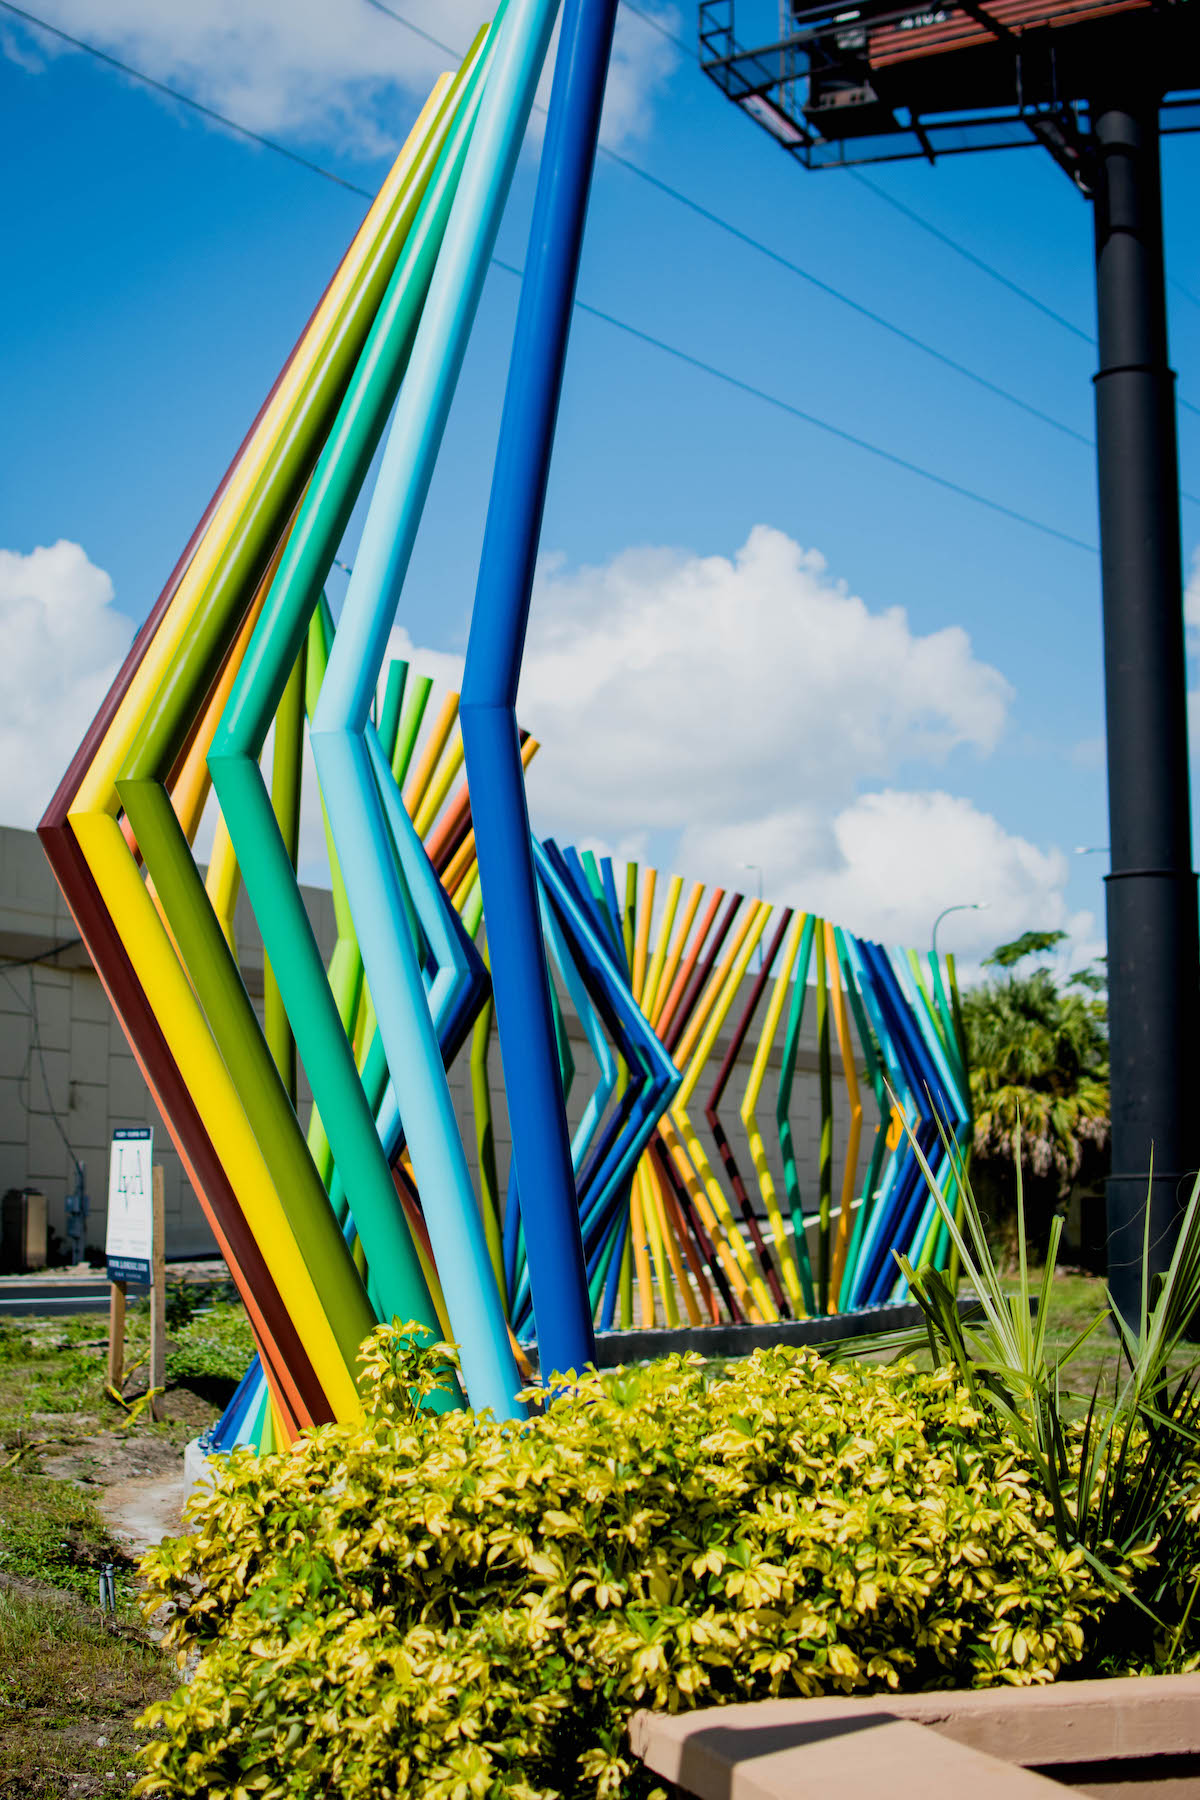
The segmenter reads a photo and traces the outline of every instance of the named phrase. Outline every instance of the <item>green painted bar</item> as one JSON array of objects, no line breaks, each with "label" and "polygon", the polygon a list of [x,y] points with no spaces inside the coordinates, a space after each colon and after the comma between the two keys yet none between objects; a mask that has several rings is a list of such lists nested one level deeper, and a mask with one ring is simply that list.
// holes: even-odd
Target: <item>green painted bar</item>
[{"label": "green painted bar", "polygon": [[[276,715],[273,738],[271,799],[276,821],[294,871],[298,860],[304,717],[305,659],[303,650],[295,662]],[[264,958],[264,1034],[294,1110],[297,1105],[297,1068],[296,1047],[270,959]]]},{"label": "green painted bar", "polygon": [[[407,215],[411,230],[317,466],[210,752],[209,763],[265,941],[273,946],[289,1000],[289,1012],[322,1120],[386,1316],[418,1319],[436,1331],[436,1318],[345,1030],[356,1016],[342,1017],[295,883],[286,877],[286,860],[255,759],[292,656],[297,653],[321,600],[321,586],[335,555],[403,374],[460,173],[494,37],[494,30],[452,87],[444,149],[435,159],[432,146],[415,166]],[[310,661],[310,693],[319,692],[329,640],[327,615],[321,614],[321,644]],[[356,943],[336,975],[362,996],[361,964]]]},{"label": "green painted bar", "polygon": [[489,996],[473,1026],[470,1055],[470,1074],[479,1180],[479,1194],[481,1213],[489,1255],[496,1277],[506,1314],[510,1308],[505,1276],[501,1220],[501,1201],[495,1155],[494,1129],[489,1080],[488,1061],[494,1004]]},{"label": "green painted bar", "polygon": [[194,984],[278,1192],[286,1196],[288,1217],[307,1267],[333,1302],[328,1322],[352,1371],[360,1345],[376,1324],[362,1284],[327,1201],[256,1016],[196,870],[191,851],[164,788],[157,781],[119,781],[119,795],[147,861],[154,857],[157,890],[182,956],[193,971]]},{"label": "green painted bar", "polygon": [[402,786],[409,766],[432,686],[432,678],[424,674],[414,676],[408,692],[392,757],[392,771],[398,786]]},{"label": "green painted bar", "polygon": [[776,1122],[783,1166],[784,1181],[793,1229],[794,1250],[806,1308],[810,1315],[817,1311],[811,1263],[805,1231],[800,1181],[789,1111],[802,1025],[815,930],[815,919],[808,914],[804,921],[796,963],[791,1002],[781,1063],[776,1109]]}]

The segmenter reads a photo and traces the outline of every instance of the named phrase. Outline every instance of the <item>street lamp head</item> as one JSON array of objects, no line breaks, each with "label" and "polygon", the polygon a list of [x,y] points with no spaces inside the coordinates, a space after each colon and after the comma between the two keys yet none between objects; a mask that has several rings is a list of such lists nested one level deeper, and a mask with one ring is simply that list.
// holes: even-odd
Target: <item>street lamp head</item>
[{"label": "street lamp head", "polygon": [[970,902],[956,903],[946,907],[935,918],[932,929],[931,946],[931,953],[936,956],[937,952],[937,934],[938,928],[943,919],[952,913],[965,910],[988,910],[990,903],[985,900]]}]

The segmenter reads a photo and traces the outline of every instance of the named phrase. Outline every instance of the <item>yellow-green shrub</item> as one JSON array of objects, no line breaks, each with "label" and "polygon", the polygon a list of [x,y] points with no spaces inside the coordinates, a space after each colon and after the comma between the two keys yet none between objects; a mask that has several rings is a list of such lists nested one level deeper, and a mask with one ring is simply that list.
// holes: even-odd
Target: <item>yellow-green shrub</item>
[{"label": "yellow-green shrub", "polygon": [[720,1373],[689,1357],[581,1380],[523,1429],[466,1412],[414,1413],[410,1396],[435,1380],[439,1353],[413,1350],[403,1332],[381,1329],[368,1347],[369,1411],[361,1426],[322,1428],[281,1456],[236,1455],[196,1512],[196,1532],[149,1555],[150,1604],[176,1600],[173,1641],[203,1651],[191,1682],[151,1715],[158,1732],[138,1792],[185,1796],[412,1796],[417,1800],[637,1793],[624,1722],[638,1704],[672,1709],[773,1695],[1049,1680],[1077,1657],[1108,1596],[1082,1558],[1056,1544],[1047,1499],[1031,1485],[1029,1463],[1001,1420],[977,1410],[954,1371],[823,1362],[812,1352],[776,1348]]}]

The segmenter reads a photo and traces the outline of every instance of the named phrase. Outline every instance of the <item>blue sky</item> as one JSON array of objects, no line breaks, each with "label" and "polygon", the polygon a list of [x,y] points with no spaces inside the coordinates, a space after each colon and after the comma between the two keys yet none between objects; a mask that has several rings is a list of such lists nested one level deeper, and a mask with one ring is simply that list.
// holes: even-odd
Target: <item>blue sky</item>
[{"label": "blue sky", "polygon": [[[941,903],[989,898],[992,912],[948,920],[943,939],[969,956],[1028,925],[1068,924],[1083,950],[1100,939],[1102,858],[1069,851],[1106,842],[1097,556],[970,502],[711,378],[585,313],[574,325],[523,710],[545,741],[530,789],[539,825],[719,879],[760,863],[769,894],[832,911],[854,928],[919,939]],[[239,139],[0,13],[0,136],[5,164],[0,612],[16,652],[4,675],[9,817],[30,823],[81,732],[128,627],[142,618],[365,208],[362,199]],[[1075,538],[1097,541],[1091,449],[945,368],[604,158],[600,158],[579,297],[815,416]],[[724,100],[686,57],[633,16],[624,17],[609,145],[854,299],[1089,437],[1093,347],[989,278],[845,173],[806,174]],[[361,1],[284,6],[277,0],[195,0],[186,25],[146,0],[44,0],[43,16],[373,190],[444,56]],[[1093,323],[1090,211],[1046,155],[1035,150],[869,169],[869,178],[1089,334]],[[518,284],[498,270],[488,284],[397,626],[447,674],[465,641]],[[1200,176],[1200,137],[1163,145],[1172,345],[1181,395],[1200,402],[1200,255],[1186,199]],[[537,159],[532,141],[519,170],[497,254],[521,263]],[[456,45],[482,14],[464,0],[397,8]],[[1180,411],[1182,485],[1200,494],[1200,414]],[[1184,503],[1185,561],[1200,542],[1200,506]],[[691,41],[692,9],[656,8],[660,20]],[[61,540],[80,549],[30,561]]]}]

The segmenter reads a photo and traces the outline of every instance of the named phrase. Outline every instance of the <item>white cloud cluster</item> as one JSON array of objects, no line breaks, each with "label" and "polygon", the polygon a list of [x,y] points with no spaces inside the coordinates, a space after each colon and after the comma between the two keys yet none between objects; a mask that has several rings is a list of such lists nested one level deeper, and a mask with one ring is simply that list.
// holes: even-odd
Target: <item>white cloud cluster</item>
[{"label": "white cloud cluster", "polygon": [[[519,712],[545,746],[530,769],[530,801],[538,829],[753,892],[760,870],[767,897],[814,909],[883,941],[924,943],[936,913],[949,901],[987,900],[987,912],[955,914],[942,936],[969,961],[1030,926],[1067,929],[1081,954],[1092,954],[1093,921],[1066,911],[1067,858],[1006,831],[994,817],[940,785],[904,786],[961,747],[987,754],[1003,732],[1011,692],[999,672],[978,660],[961,629],[917,634],[900,608],[875,611],[828,575],[822,558],[775,530],[757,527],[732,559],[649,548],[622,552],[601,567],[572,570],[552,557],[539,572]],[[0,679],[0,743],[6,771],[4,822],[32,825],[64,769],[128,643],[132,626],[114,608],[112,582],[74,543],[30,553],[0,552],[0,622],[7,653]],[[436,696],[461,682],[461,657],[415,647],[398,627],[388,649],[436,678]],[[319,879],[324,855],[314,770],[307,755],[300,873]],[[207,850],[211,819],[197,848]]]},{"label": "white cloud cluster", "polygon": [[624,552],[602,568],[571,571],[552,561],[541,572],[521,694],[521,714],[547,745],[529,779],[536,817],[554,830],[651,833],[668,847],[673,868],[754,890],[760,870],[767,895],[819,910],[883,941],[922,942],[946,898],[988,900],[987,912],[956,914],[945,939],[970,957],[1034,924],[1091,936],[1091,919],[1068,917],[1063,892],[1069,870],[1061,852],[1040,850],[959,795],[897,786],[896,776],[938,764],[959,747],[990,753],[1004,728],[1012,691],[1000,673],[975,658],[967,634],[958,628],[917,635],[902,609],[874,610],[829,576],[823,559],[777,531],[758,526],[732,559],[654,550]]},{"label": "white cloud cluster", "polygon": [[[547,558],[540,569],[521,685],[520,716],[545,745],[529,772],[534,824],[569,841],[606,843],[619,856],[636,846],[692,876],[753,889],[761,869],[766,895],[823,911],[859,931],[892,942],[923,942],[946,899],[986,899],[987,913],[954,915],[945,940],[971,957],[1033,925],[1092,936],[1090,918],[1069,919],[1063,893],[1069,869],[1061,851],[1041,851],[960,796],[898,786],[896,776],[942,763],[957,748],[990,753],[1004,728],[1012,691],[1000,673],[975,658],[967,634],[958,628],[917,635],[900,607],[876,611],[829,576],[823,558],[774,529],[758,526],[732,559],[659,549],[626,550],[601,567],[569,570],[561,558]],[[397,632],[392,649],[426,667],[429,655]],[[457,685],[462,663],[438,654],[439,676]]]},{"label": "white cloud cluster", "polygon": [[541,568],[521,689],[521,716],[549,747],[538,773],[538,804],[555,819],[572,815],[588,830],[637,825],[674,831],[771,816],[794,805],[798,794],[820,796],[819,811],[826,819],[867,780],[884,779],[908,761],[938,761],[959,745],[990,752],[1003,729],[1011,690],[1001,674],[974,658],[967,634],[956,626],[920,637],[900,607],[875,612],[827,574],[824,559],[776,530],[759,525],[732,559],[656,549],[628,550],[601,567],[571,571],[553,558]]},{"label": "white cloud cluster", "polygon": [[[399,140],[396,91],[423,98],[435,78],[467,47],[492,10],[480,0],[403,0],[392,8],[408,25],[362,0],[190,0],[186,7],[157,0],[56,0],[50,21],[264,134],[290,133],[336,145],[343,152],[375,156],[394,148]],[[656,91],[678,61],[678,50],[659,32],[622,8],[616,32],[603,127],[605,142],[615,143],[645,130]],[[30,43],[55,54],[53,39],[7,35],[3,46],[14,59],[28,64]],[[668,30],[679,30],[681,18],[673,7],[648,8]],[[438,44],[452,47],[453,60]]]},{"label": "white cloud cluster", "polygon": [[92,564],[79,544],[63,540],[27,553],[0,549],[0,639],[5,649],[0,661],[0,767],[3,771],[3,823],[20,826],[35,825],[117,671],[132,634],[132,623],[113,608],[114,588],[108,573]]},{"label": "white cloud cluster", "polygon": [[1095,931],[1090,915],[1069,916],[1063,892],[1069,873],[1066,855],[1059,849],[1044,851],[1008,830],[966,798],[938,790],[905,791],[888,788],[860,795],[829,816],[805,799],[784,813],[706,831],[685,831],[679,853],[688,868],[746,889],[748,863],[765,868],[767,896],[786,898],[884,943],[927,945],[935,918],[946,904],[982,902],[984,910],[956,912],[941,928],[938,941],[974,966],[995,944],[1013,939],[1029,928],[1068,930],[1079,950]]}]

